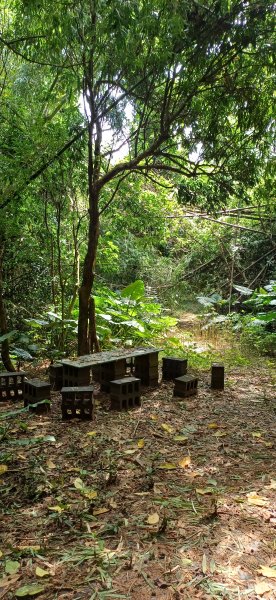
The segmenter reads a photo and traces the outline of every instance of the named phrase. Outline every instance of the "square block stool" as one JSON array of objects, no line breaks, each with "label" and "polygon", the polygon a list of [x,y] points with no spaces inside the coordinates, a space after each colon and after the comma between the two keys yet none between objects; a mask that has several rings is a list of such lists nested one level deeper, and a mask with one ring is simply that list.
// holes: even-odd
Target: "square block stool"
[{"label": "square block stool", "polygon": [[63,364],[63,387],[70,387],[89,386],[91,377],[90,375],[91,367],[84,364],[80,364],[74,363],[76,364]]},{"label": "square block stool", "polygon": [[116,380],[110,382],[110,389],[111,409],[123,410],[123,409],[127,410],[130,408],[136,407],[141,405],[141,382],[139,378],[133,377],[126,377],[122,379]]},{"label": "square block stool", "polygon": [[23,394],[24,380],[27,372],[21,371],[15,372],[0,372],[0,401],[19,400],[23,398]]},{"label": "square block stool", "polygon": [[124,377],[126,372],[126,359],[118,359],[120,360],[113,361],[106,363],[101,364],[100,379],[101,387],[101,391],[109,393],[110,391],[110,383],[112,380],[116,380]]},{"label": "square block stool", "polygon": [[211,373],[211,388],[213,389],[220,390],[224,390],[224,364],[214,363],[212,364]]},{"label": "square block stool", "polygon": [[162,370],[163,380],[172,380],[181,376],[185,375],[187,372],[187,366],[188,362],[187,359],[168,357],[164,357],[162,361]]},{"label": "square block stool", "polygon": [[59,391],[62,389],[63,385],[63,365],[60,363],[54,363],[49,366],[49,377],[51,388],[51,389],[55,391]]},{"label": "square block stool", "polygon": [[135,376],[141,379],[142,385],[149,386],[157,386],[158,384],[159,373],[158,372],[158,352],[152,352],[139,356],[135,356],[134,365]]},{"label": "square block stool", "polygon": [[197,394],[198,380],[198,379],[188,375],[184,375],[184,376],[179,377],[174,380],[175,385],[174,387],[174,391],[173,395],[175,396],[184,397],[188,397]]},{"label": "square block stool", "polygon": [[74,418],[79,418],[83,420],[93,420],[94,414],[93,385],[89,386],[69,387],[63,387],[61,391],[62,399],[61,405],[62,415],[62,420],[68,420]]},{"label": "square block stool", "polygon": [[50,400],[51,399],[50,392],[51,388],[50,383],[42,381],[37,378],[32,379],[24,381],[24,389],[23,393],[24,397],[24,406],[26,407],[40,402],[44,400],[48,400],[49,402],[43,403],[35,407],[29,409],[37,414],[41,414],[46,413],[50,411]]}]

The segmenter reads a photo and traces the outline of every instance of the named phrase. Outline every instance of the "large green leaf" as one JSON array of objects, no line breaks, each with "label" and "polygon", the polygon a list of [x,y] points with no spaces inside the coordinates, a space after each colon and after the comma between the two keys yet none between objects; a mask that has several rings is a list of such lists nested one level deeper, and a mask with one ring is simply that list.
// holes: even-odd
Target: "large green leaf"
[{"label": "large green leaf", "polygon": [[141,280],[137,280],[122,290],[121,295],[123,297],[129,298],[132,300],[137,300],[145,296],[145,289],[144,282]]},{"label": "large green leaf", "polygon": [[2,342],[6,340],[9,340],[13,338],[17,335],[18,335],[18,331],[16,330],[14,330],[10,332],[5,334],[0,337],[0,342]]}]

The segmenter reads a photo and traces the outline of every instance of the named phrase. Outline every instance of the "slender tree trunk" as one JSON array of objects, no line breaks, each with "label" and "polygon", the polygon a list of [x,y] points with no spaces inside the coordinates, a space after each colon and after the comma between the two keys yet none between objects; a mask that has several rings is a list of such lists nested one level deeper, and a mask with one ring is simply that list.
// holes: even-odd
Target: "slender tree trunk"
[{"label": "slender tree trunk", "polygon": [[[2,275],[3,257],[4,252],[2,248],[0,251],[0,331],[1,335],[5,335],[8,331],[6,310],[4,301],[3,296],[3,273]],[[1,358],[4,365],[7,371],[15,371],[15,368],[10,358],[9,349],[9,342],[7,339],[2,342],[1,347]]]},{"label": "slender tree trunk", "polygon": [[[89,327],[90,317],[94,319],[93,313],[90,312],[90,299],[95,277],[95,266],[99,235],[99,215],[98,204],[99,196],[98,192],[95,188],[90,198],[90,205],[92,205],[89,215],[88,247],[84,262],[82,280],[79,292],[79,309],[78,332],[78,355],[87,354],[94,350],[91,347],[91,335],[89,335],[92,330],[96,331],[95,323],[91,323]],[[93,343],[95,344],[95,339]]]}]

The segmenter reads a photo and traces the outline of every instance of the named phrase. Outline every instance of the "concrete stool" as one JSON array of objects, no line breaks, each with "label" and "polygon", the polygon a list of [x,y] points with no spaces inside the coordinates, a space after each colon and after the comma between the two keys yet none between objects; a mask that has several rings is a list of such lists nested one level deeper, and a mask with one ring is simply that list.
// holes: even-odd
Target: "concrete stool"
[{"label": "concrete stool", "polygon": [[32,379],[24,381],[24,392],[23,390],[24,398],[24,406],[26,407],[30,405],[42,402],[43,400],[47,400],[49,402],[42,403],[35,407],[30,407],[30,410],[37,414],[41,414],[46,413],[50,411],[50,398],[51,400],[50,391],[51,388],[50,383],[42,381],[37,378]]},{"label": "concrete stool", "polygon": [[142,385],[149,386],[157,386],[159,374],[158,373],[158,352],[153,352],[138,356],[135,356],[134,365],[135,376],[141,379]]},{"label": "concrete stool", "polygon": [[15,400],[19,400],[23,398],[23,394],[24,380],[27,372],[21,371],[15,372],[0,372],[0,402],[2,401]]},{"label": "concrete stool", "polygon": [[134,407],[140,406],[141,402],[141,380],[135,377],[126,377],[121,379],[112,381],[110,383],[110,389],[111,409],[123,410],[123,409],[127,410]]},{"label": "concrete stool", "polygon": [[49,377],[51,388],[51,389],[55,391],[59,391],[62,389],[63,385],[63,365],[60,363],[54,363],[49,366]]},{"label": "concrete stool", "polygon": [[164,357],[162,361],[162,370],[163,380],[172,380],[181,376],[185,375],[187,372],[187,363],[188,363],[187,359],[167,357]]},{"label": "concrete stool", "polygon": [[126,372],[126,359],[119,359],[119,360],[107,362],[101,364],[100,375],[101,391],[109,393],[110,391],[110,382],[124,377]]},{"label": "concrete stool", "polygon": [[93,386],[88,386],[68,387],[64,387],[61,389],[62,401],[61,405],[62,415],[62,419],[66,420],[74,418],[79,418],[83,420],[92,420],[94,416]]},{"label": "concrete stool", "polygon": [[212,364],[211,373],[211,388],[213,389],[220,390],[224,390],[224,364],[214,363]]},{"label": "concrete stool", "polygon": [[174,390],[174,396],[184,397],[188,397],[197,394],[198,380],[198,379],[188,375],[184,375],[184,376],[176,378],[174,381],[175,385]]}]

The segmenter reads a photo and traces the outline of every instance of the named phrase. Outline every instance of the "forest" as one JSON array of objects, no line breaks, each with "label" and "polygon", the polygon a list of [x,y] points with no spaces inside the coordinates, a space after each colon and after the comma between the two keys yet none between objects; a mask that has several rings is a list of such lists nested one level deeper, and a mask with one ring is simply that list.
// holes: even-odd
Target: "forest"
[{"label": "forest", "polygon": [[0,364],[0,599],[31,598],[50,600],[160,599],[271,600],[276,597],[275,523],[276,275],[275,130],[275,3],[271,0],[5,0],[0,0]]}]

